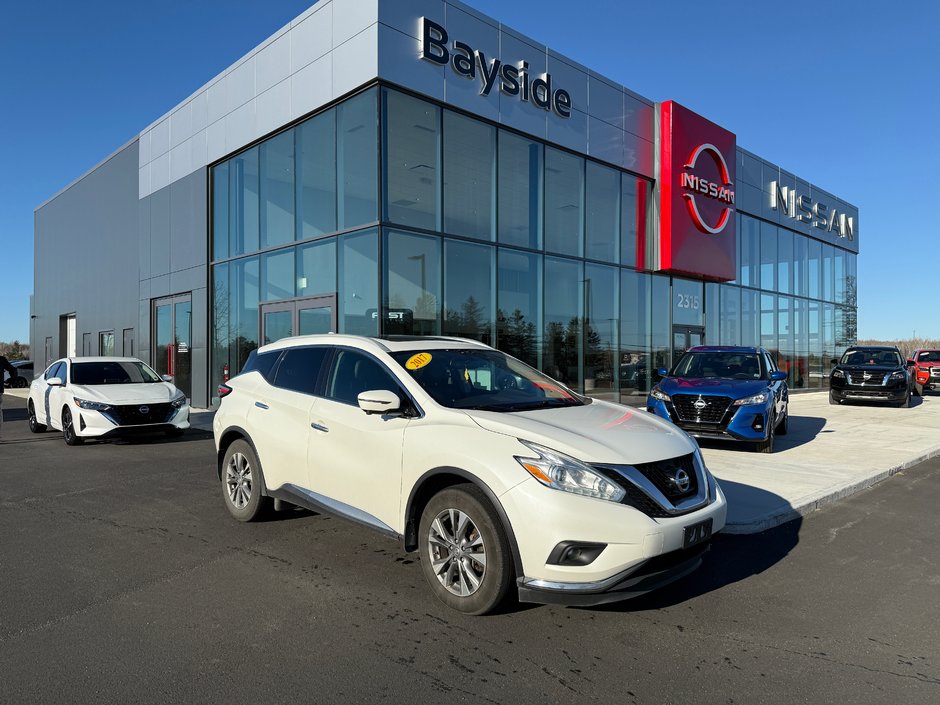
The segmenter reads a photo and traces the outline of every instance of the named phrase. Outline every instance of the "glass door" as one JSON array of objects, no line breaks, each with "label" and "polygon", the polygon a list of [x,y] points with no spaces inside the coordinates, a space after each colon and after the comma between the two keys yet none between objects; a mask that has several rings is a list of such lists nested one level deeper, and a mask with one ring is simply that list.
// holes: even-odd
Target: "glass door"
[{"label": "glass door", "polygon": [[174,377],[174,383],[187,397],[191,397],[192,374],[191,352],[192,332],[192,311],[191,294],[182,294],[153,301],[153,368],[159,375],[170,375]]},{"label": "glass door", "polygon": [[336,331],[336,295],[326,295],[294,300],[262,304],[260,311],[261,339],[264,345],[289,336],[327,333]]},{"label": "glass door", "polygon": [[673,365],[677,362],[683,353],[692,347],[704,345],[705,336],[704,327],[696,326],[673,326],[673,348],[672,353]]}]

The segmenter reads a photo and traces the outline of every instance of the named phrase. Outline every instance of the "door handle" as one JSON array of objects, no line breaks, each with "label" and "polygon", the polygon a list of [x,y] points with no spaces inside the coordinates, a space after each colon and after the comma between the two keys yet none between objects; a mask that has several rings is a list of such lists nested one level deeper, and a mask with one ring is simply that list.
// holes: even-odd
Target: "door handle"
[{"label": "door handle", "polygon": [[262,402],[258,401],[254,403],[256,407],[266,410],[270,408],[268,405]]},{"label": "door handle", "polygon": [[311,427],[316,430],[324,432],[328,432],[329,430],[327,427],[321,424],[317,423],[313,422],[315,423],[311,423]]}]

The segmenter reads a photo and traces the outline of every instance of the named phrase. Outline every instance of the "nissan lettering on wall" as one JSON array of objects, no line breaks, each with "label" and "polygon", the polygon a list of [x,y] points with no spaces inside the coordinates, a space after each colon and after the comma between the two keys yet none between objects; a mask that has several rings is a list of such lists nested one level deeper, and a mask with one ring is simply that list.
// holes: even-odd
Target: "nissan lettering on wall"
[{"label": "nissan lettering on wall", "polygon": [[660,226],[658,270],[671,273],[716,281],[730,281],[736,277],[735,198],[736,135],[672,101],[659,104],[660,149],[659,160]]}]

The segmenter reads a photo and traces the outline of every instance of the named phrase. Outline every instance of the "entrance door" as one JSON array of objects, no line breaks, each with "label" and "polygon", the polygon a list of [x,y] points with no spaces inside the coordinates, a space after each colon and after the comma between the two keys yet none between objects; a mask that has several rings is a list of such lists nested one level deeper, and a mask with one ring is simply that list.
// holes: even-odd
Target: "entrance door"
[{"label": "entrance door", "polygon": [[260,327],[262,344],[267,344],[291,335],[304,335],[336,332],[336,295],[325,295],[296,300],[275,302],[262,304],[260,310]]},{"label": "entrance door", "polygon": [[192,319],[191,293],[153,300],[153,367],[158,374],[174,376],[174,385],[185,394],[187,398],[191,397],[192,371],[191,355]]},{"label": "entrance door", "polygon": [[683,353],[690,348],[704,344],[704,327],[696,326],[673,326],[673,365],[677,362]]}]

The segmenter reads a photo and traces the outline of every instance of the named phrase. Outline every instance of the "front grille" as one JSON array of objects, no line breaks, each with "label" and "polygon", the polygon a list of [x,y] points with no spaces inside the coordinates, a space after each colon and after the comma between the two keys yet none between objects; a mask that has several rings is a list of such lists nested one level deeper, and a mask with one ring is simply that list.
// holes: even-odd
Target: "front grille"
[{"label": "front grille", "polygon": [[[689,454],[678,458],[633,465],[665,495],[665,496],[674,502],[696,494],[698,490],[698,481],[694,466],[693,455]],[[681,469],[685,471],[689,479],[689,487],[684,491],[679,489],[675,480],[676,472]]]},{"label": "front grille", "polygon": [[933,378],[940,378],[940,366],[937,366],[930,368],[930,376]]},{"label": "front grille", "polygon": [[732,401],[730,397],[722,396],[675,394],[672,397],[674,407],[679,420],[696,423],[713,424],[721,424]]},{"label": "front grille", "polygon": [[[856,372],[847,372],[847,380],[850,385],[857,386],[883,386],[886,378],[889,373],[875,372],[870,373]],[[866,380],[863,376],[868,373],[871,376]]]},{"label": "front grille", "polygon": [[172,416],[175,410],[170,403],[156,403],[152,404],[118,405],[112,407],[106,414],[117,425],[122,426],[166,423]]},{"label": "front grille", "polygon": [[872,389],[856,390],[846,389],[843,394],[847,397],[874,398],[889,398],[896,394],[896,392]]}]

